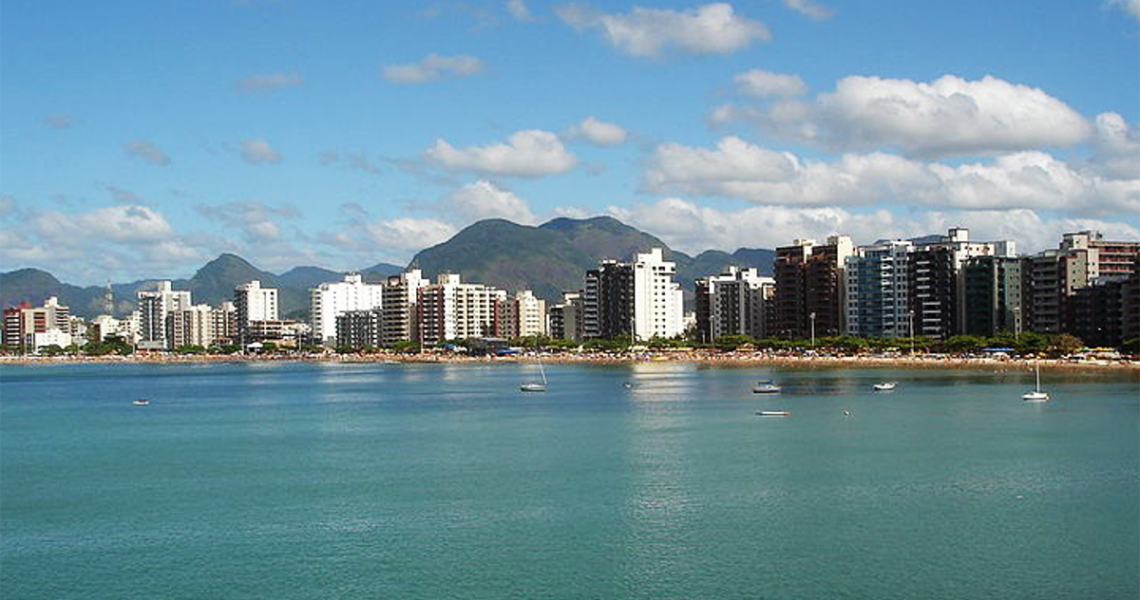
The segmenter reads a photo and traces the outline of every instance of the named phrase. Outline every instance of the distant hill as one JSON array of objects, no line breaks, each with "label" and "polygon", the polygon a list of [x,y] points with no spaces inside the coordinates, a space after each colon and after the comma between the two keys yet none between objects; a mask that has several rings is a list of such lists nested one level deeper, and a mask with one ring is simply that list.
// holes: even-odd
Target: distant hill
[{"label": "distant hill", "polygon": [[[445,242],[418,252],[410,263],[432,278],[444,270],[461,274],[464,281],[486,283],[512,292],[527,288],[549,301],[559,301],[563,291],[579,290],[583,285],[585,271],[596,267],[600,259],[630,260],[635,253],[663,247],[666,258],[677,262],[677,278],[690,302],[695,278],[720,273],[728,264],[758,268],[762,274],[772,275],[773,250],[741,248],[732,253],[710,249],[694,257],[671,249],[658,238],[608,216],[585,219],[557,218],[539,226],[527,226],[500,219],[483,220],[469,226]],[[174,289],[191,290],[193,302],[215,305],[232,298],[234,286],[253,280],[279,290],[280,315],[287,318],[308,319],[309,289],[323,282],[340,281],[344,273],[313,266],[295,267],[279,275],[259,269],[238,255],[226,253],[203,265],[191,278],[172,281]],[[104,313],[106,286],[80,287],[63,283],[46,271],[29,268],[0,273],[0,306],[9,307],[25,300],[39,306],[49,296],[57,296],[74,314],[88,318]],[[127,314],[137,306],[136,292],[154,288],[156,279],[112,285],[116,316]],[[361,270],[366,281],[378,282],[405,269],[395,264],[379,263]]]},{"label": "distant hill", "polygon": [[729,265],[758,268],[763,274],[771,275],[774,252],[770,250],[740,249],[732,254],[711,250],[694,257],[671,249],[657,237],[627,225],[611,217],[597,217],[588,219],[558,218],[537,227],[526,226],[499,219],[480,221],[462,230],[450,240],[419,252],[411,262],[432,278],[444,270],[459,273],[465,281],[485,283],[513,292],[522,289],[531,289],[539,296],[551,301],[559,300],[563,291],[581,289],[586,269],[595,268],[601,259],[630,260],[634,254],[656,247],[663,247],[666,258],[677,262],[679,284],[691,295],[695,278],[717,273]]}]

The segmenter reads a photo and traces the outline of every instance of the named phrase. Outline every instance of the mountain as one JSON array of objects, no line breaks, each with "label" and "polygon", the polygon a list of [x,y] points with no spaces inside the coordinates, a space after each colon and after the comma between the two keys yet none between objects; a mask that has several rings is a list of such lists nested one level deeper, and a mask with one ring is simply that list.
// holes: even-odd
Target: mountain
[{"label": "mountain", "polygon": [[392,275],[398,275],[404,271],[404,267],[388,263],[378,263],[360,271],[366,282],[381,281]]},{"label": "mountain", "polygon": [[322,283],[343,280],[343,273],[313,266],[296,267],[277,276],[278,284],[287,287],[307,289],[315,287]]},{"label": "mountain", "polygon": [[[721,272],[727,265],[758,268],[763,275],[772,274],[773,250],[741,248],[732,253],[709,249],[694,257],[671,249],[661,239],[607,216],[584,219],[557,218],[534,228],[495,218],[474,223],[443,243],[420,251],[410,263],[432,278],[444,270],[461,274],[465,281],[489,284],[513,292],[527,288],[549,301],[559,301],[563,292],[582,288],[585,271],[596,267],[600,259],[630,260],[635,253],[661,246],[667,259],[677,263],[677,279],[691,302],[694,279]],[[343,273],[312,266],[296,267],[278,275],[257,268],[239,256],[226,253],[205,264],[189,279],[172,281],[174,289],[191,290],[193,302],[216,305],[233,297],[234,286],[253,280],[279,290],[279,310],[283,318],[308,319],[309,289],[323,282],[341,281]],[[80,287],[63,283],[46,271],[30,268],[0,273],[0,306],[9,307],[26,300],[40,306],[48,296],[56,296],[76,315],[90,318],[105,312],[106,286]],[[112,285],[116,315],[123,315],[137,307],[136,292],[154,288],[155,279]],[[405,270],[398,265],[379,263],[360,271],[368,282],[375,282]]]},{"label": "mountain", "polygon": [[458,272],[465,281],[486,283],[512,292],[527,288],[548,301],[560,301],[562,292],[582,288],[585,270],[596,267],[600,259],[630,260],[635,253],[661,246],[667,259],[676,261],[678,270],[677,279],[690,299],[696,278],[721,272],[728,264],[758,268],[762,274],[771,274],[774,251],[742,248],[732,254],[711,250],[694,257],[671,249],[657,237],[627,225],[611,217],[597,217],[588,219],[558,218],[537,227],[526,226],[499,219],[479,221],[466,228],[447,241],[422,251],[415,256],[411,264],[423,270],[425,276],[434,278],[440,271]]}]

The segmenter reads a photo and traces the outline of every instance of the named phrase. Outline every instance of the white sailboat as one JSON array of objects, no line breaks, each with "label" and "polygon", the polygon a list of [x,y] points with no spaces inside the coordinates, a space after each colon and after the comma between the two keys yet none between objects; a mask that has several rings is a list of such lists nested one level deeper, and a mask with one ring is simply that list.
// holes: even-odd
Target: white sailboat
[{"label": "white sailboat", "polygon": [[541,360],[539,360],[538,363],[541,379],[541,383],[535,382],[528,382],[520,385],[520,390],[523,392],[545,392],[547,387],[547,382]]},{"label": "white sailboat", "polygon": [[1049,394],[1041,390],[1039,364],[1035,364],[1035,370],[1036,382],[1035,389],[1022,395],[1023,401],[1032,402],[1043,402],[1051,400]]}]

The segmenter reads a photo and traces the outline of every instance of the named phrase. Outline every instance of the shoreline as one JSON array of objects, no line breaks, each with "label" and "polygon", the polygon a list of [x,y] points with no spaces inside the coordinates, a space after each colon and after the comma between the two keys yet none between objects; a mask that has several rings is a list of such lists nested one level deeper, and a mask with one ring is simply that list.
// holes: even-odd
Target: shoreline
[{"label": "shoreline", "polygon": [[90,357],[86,356],[1,356],[0,365],[99,364],[176,364],[250,362],[316,362],[362,364],[376,363],[443,364],[499,364],[544,362],[552,364],[589,364],[610,365],[644,363],[668,363],[734,367],[757,366],[850,368],[1027,370],[1038,364],[1043,370],[1129,372],[1140,373],[1140,360],[1096,360],[1074,361],[1063,359],[1004,359],[983,357],[905,356],[890,357],[861,355],[841,356],[811,356],[742,352],[709,353],[687,352],[660,352],[615,355],[598,353],[492,356],[464,356],[456,355],[379,353],[363,355],[357,354],[285,355],[168,355],[162,354]]}]

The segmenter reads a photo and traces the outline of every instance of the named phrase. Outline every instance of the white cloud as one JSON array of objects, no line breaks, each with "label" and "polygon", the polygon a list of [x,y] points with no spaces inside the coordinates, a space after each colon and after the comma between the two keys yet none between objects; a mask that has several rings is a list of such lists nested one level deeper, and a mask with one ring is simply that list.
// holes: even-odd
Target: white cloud
[{"label": "white cloud", "polygon": [[819,95],[813,102],[783,101],[767,107],[745,106],[728,106],[717,108],[712,117],[714,123],[745,119],[774,135],[831,149],[846,150],[889,149],[920,156],[974,155],[1050,147],[1069,147],[1088,141],[1093,128],[1081,115],[1059,100],[1039,89],[1011,83],[989,76],[975,82],[947,75],[929,83],[874,77],[851,76],[838,81],[835,92]]},{"label": "white cloud", "polygon": [[484,65],[482,61],[475,57],[463,55],[451,56],[441,56],[433,53],[416,63],[401,65],[390,65],[383,67],[383,77],[390,82],[404,84],[418,84],[436,80],[447,77],[457,78],[473,76],[483,71]]},{"label": "white cloud", "polygon": [[772,248],[788,245],[796,238],[811,238],[823,241],[830,235],[841,234],[851,235],[856,244],[866,244],[882,238],[908,238],[931,234],[943,234],[952,227],[964,227],[970,229],[970,238],[979,241],[1015,240],[1020,252],[1033,252],[1056,247],[1063,233],[1087,230],[1099,230],[1109,239],[1140,239],[1140,228],[1124,223],[1083,218],[1045,217],[1029,208],[997,211],[938,211],[896,214],[883,209],[866,212],[857,212],[839,207],[800,208],[784,206],[756,206],[733,211],[723,211],[678,198],[666,198],[650,204],[636,204],[628,208],[610,207],[607,212],[627,223],[653,233],[674,248],[693,254],[709,249],[732,251],[738,248]]},{"label": "white cloud", "polygon": [[275,150],[270,145],[267,141],[256,139],[242,141],[242,158],[248,163],[252,164],[275,163],[282,161],[282,156]]},{"label": "white cloud", "polygon": [[427,158],[438,166],[450,170],[472,171],[486,174],[525,177],[538,177],[567,172],[576,165],[577,158],[566,149],[555,134],[540,130],[524,130],[512,134],[505,144],[497,144],[460,149],[441,139],[437,140],[435,146],[426,152]]},{"label": "white cloud", "polygon": [[53,211],[37,212],[30,217],[30,230],[51,243],[64,246],[72,246],[105,241],[123,244],[149,243],[166,239],[174,235],[171,226],[162,215],[143,205],[120,205],[96,209],[87,213],[69,214]]},{"label": "white cloud", "polygon": [[783,3],[789,8],[813,19],[821,20],[830,18],[833,14],[832,10],[811,0],[783,0]]},{"label": "white cloud", "polygon": [[845,154],[833,162],[803,159],[789,153],[764,149],[732,136],[722,139],[714,149],[692,148],[676,144],[663,144],[655,150],[642,177],[642,188],[653,193],[672,193],[737,198],[763,204],[784,204],[804,206],[855,205],[887,202],[973,209],[998,209],[1025,208],[1105,214],[1135,214],[1140,211],[1140,180],[1112,180],[1076,169],[1044,152],[1023,152],[1000,156],[990,162],[953,165],[921,162],[886,153]]},{"label": "white cloud", "polygon": [[733,80],[741,94],[757,97],[782,96],[794,96],[803,94],[807,92],[807,86],[801,78],[795,75],[777,73],[756,69],[736,75]]},{"label": "white cloud", "polygon": [[629,135],[627,130],[616,124],[601,121],[590,115],[579,124],[571,128],[568,132],[568,136],[573,139],[583,139],[600,146],[615,146],[624,143]]},{"label": "white cloud", "polygon": [[300,86],[303,82],[303,78],[295,74],[273,73],[275,74],[257,75],[245,78],[237,82],[236,86],[238,90],[245,92],[260,93],[269,92],[281,89]]},{"label": "white cloud", "polygon": [[124,149],[127,154],[141,159],[156,165],[165,166],[171,164],[171,159],[156,146],[151,142],[144,140],[137,140],[128,142],[124,145]]},{"label": "white cloud", "polygon": [[273,206],[254,200],[248,200],[215,205],[195,205],[194,210],[204,217],[220,223],[224,226],[240,230],[248,242],[262,244],[280,239],[280,228],[275,221],[279,219],[293,219],[299,216],[297,209],[291,205]]},{"label": "white cloud", "polygon": [[518,223],[532,225],[537,223],[537,219],[525,200],[493,182],[486,180],[480,180],[457,189],[445,196],[442,204],[446,213],[467,223],[489,218],[502,218]]},{"label": "white cloud", "polygon": [[364,226],[368,239],[375,244],[385,249],[401,252],[414,252],[444,242],[458,231],[453,225],[436,219],[399,218],[390,220],[380,220],[369,223]]},{"label": "white cloud", "polygon": [[536,20],[536,18],[527,6],[524,0],[507,0],[506,5],[508,11],[515,20],[525,22],[531,22]]},{"label": "white cloud", "polygon": [[585,4],[576,3],[558,7],[554,10],[565,23],[578,30],[598,28],[609,43],[621,51],[634,56],[645,57],[659,56],[671,50],[701,54],[729,54],[742,49],[757,41],[768,41],[771,37],[768,28],[761,22],[736,14],[731,4],[716,2],[685,11],[636,7],[628,14],[604,14]]},{"label": "white cloud", "polygon": [[1095,118],[1096,137],[1093,145],[1097,153],[1093,160],[1099,171],[1109,178],[1129,180],[1140,180],[1140,129],[1131,126],[1117,113],[1102,113]]},{"label": "white cloud", "polygon": [[1111,6],[1117,7],[1139,21],[1140,21],[1140,0],[1109,0],[1108,4]]}]

